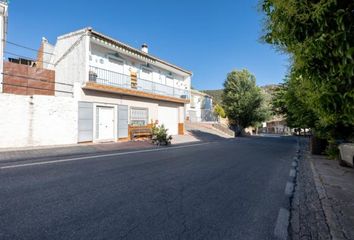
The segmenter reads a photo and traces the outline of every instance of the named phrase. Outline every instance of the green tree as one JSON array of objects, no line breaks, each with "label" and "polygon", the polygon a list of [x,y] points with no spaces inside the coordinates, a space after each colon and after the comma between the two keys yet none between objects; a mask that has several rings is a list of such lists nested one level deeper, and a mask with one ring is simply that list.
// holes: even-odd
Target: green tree
[{"label": "green tree", "polygon": [[225,118],[226,116],[224,109],[218,104],[216,104],[214,108],[214,111],[216,115],[222,118]]},{"label": "green tree", "polygon": [[272,100],[272,109],[274,112],[276,114],[285,116],[288,126],[292,128],[314,128],[318,120],[315,114],[311,108],[308,101],[309,97],[306,95],[310,92],[302,84],[301,78],[296,78],[295,75],[291,75],[286,78],[285,82],[277,87],[274,92],[274,96]]},{"label": "green tree", "polygon": [[275,88],[273,93],[273,97],[271,101],[271,108],[272,112],[276,115],[282,115],[286,117],[286,116],[288,113],[288,107],[287,102],[286,95],[288,91],[288,84],[286,83],[282,83]]},{"label": "green tree", "polygon": [[[261,87],[259,88],[263,99],[260,109],[260,113],[262,113],[263,114],[262,121],[267,121],[272,118],[274,114],[272,110],[272,104],[273,94],[273,90],[269,90],[271,89],[267,87],[269,86],[264,86],[266,87]],[[260,126],[262,125],[260,121],[258,125]]]},{"label": "green tree", "polygon": [[223,100],[223,105],[227,116],[238,128],[239,134],[245,128],[250,126],[254,126],[258,123],[266,120],[268,112],[264,104],[264,97],[261,92],[260,88],[256,86],[256,81],[255,77],[251,73],[246,70],[240,71],[233,71],[227,75],[227,79],[224,84],[224,90],[222,98]]},{"label": "green tree", "polygon": [[[300,1],[296,0],[261,0],[262,10],[266,15],[264,40],[269,43],[290,54],[292,62],[289,86],[289,95],[297,104],[287,105],[289,117],[293,122],[304,123],[303,117],[312,118],[314,113],[316,120],[314,126],[316,132],[328,139],[349,138],[354,132],[354,30],[354,0],[321,0],[317,1],[307,0]],[[310,111],[309,115],[298,115],[298,110],[292,108],[301,106],[301,103],[306,107],[304,111]]]}]

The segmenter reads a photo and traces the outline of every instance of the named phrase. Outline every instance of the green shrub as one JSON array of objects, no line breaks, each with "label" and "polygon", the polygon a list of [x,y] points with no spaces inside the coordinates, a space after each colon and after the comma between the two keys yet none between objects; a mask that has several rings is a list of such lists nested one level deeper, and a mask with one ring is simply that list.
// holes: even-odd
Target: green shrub
[{"label": "green shrub", "polygon": [[216,104],[214,108],[214,113],[215,111],[216,116],[223,118],[227,117],[226,116],[224,109],[218,104]]},{"label": "green shrub", "polygon": [[168,129],[162,124],[163,125],[159,126],[156,124],[154,124],[152,128],[152,140],[154,144],[159,145],[169,145],[171,144],[172,136],[167,134]]},{"label": "green shrub", "polygon": [[338,146],[338,144],[333,140],[329,140],[329,143],[325,151],[326,155],[331,159],[335,160],[339,160],[340,158],[340,152]]}]

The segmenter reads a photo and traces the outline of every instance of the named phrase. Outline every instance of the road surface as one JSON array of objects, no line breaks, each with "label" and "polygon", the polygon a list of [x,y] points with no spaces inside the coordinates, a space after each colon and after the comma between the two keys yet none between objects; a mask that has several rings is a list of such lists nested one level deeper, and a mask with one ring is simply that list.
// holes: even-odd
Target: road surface
[{"label": "road surface", "polygon": [[199,144],[123,153],[84,157],[68,157],[55,159],[0,163],[0,239],[51,239],[204,239],[238,239],[242,240],[253,239],[257,240],[275,239],[274,233],[279,225],[286,226],[283,218],[279,218],[280,209],[289,209],[289,199],[284,192],[288,181],[292,160],[296,150],[296,138],[248,138],[225,140]]}]

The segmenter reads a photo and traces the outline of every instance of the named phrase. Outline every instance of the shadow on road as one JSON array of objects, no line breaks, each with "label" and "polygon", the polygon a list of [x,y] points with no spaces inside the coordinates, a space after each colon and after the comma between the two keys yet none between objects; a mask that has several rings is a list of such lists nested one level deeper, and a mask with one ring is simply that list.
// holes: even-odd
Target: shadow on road
[{"label": "shadow on road", "polygon": [[189,130],[190,133],[196,138],[201,141],[211,141],[224,140],[228,138],[224,137],[223,137],[219,135],[206,132],[198,130]]}]

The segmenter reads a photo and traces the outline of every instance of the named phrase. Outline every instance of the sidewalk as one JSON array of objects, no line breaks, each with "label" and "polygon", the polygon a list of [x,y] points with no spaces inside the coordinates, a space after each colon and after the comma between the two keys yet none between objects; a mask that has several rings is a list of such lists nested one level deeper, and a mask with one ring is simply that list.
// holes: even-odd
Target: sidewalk
[{"label": "sidewalk", "polygon": [[17,160],[42,159],[47,158],[60,157],[81,155],[85,155],[101,153],[115,152],[127,150],[152,148],[154,146],[151,142],[147,141],[131,141],[129,142],[122,142],[90,144],[81,144],[61,146],[32,147],[12,149],[8,150],[4,149],[0,150],[0,162],[7,162]]},{"label": "sidewalk", "polygon": [[[55,146],[33,147],[22,148],[4,149],[0,149],[0,161],[1,163],[17,160],[42,159],[49,158],[70,156],[87,155],[100,153],[121,152],[119,151],[135,150],[151,148],[157,147],[150,142],[152,141],[128,141],[126,142],[117,142],[101,143],[97,143],[66,145]],[[173,136],[172,145],[186,144],[200,141],[200,140],[188,134],[180,136]]]},{"label": "sidewalk", "polygon": [[293,198],[291,201],[291,212],[289,232],[290,238],[292,240],[331,240],[330,231],[328,227],[327,221],[321,205],[321,201],[316,189],[315,181],[311,170],[310,161],[305,157],[308,155],[307,142],[305,139],[300,139],[300,151],[298,163],[296,167],[297,172],[296,177],[295,190]]},{"label": "sidewalk", "polygon": [[338,162],[333,160],[329,160],[322,156],[313,156],[310,158],[312,165],[312,169],[314,173],[316,185],[322,199],[323,208],[326,215],[333,239],[354,239],[354,169],[339,166]]},{"label": "sidewalk", "polygon": [[306,139],[301,139],[301,155],[297,169],[297,177],[294,197],[292,201],[290,229],[291,239],[295,240],[314,239],[334,239],[339,240],[350,239],[354,239],[354,169],[340,167],[337,161],[329,160],[324,156],[319,156],[311,155],[308,150],[308,143]]}]

